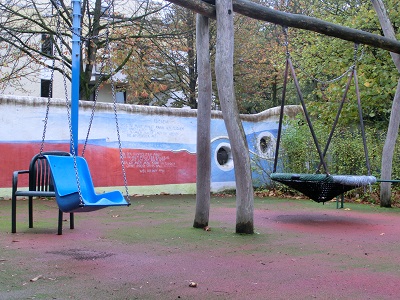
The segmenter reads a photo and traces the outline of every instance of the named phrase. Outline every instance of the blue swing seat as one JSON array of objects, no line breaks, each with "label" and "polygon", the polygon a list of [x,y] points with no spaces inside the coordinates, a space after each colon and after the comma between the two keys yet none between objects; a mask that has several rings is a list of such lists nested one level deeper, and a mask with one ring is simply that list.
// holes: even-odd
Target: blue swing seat
[{"label": "blue swing seat", "polygon": [[[48,160],[52,175],[57,204],[62,212],[86,212],[98,210],[110,206],[128,206],[129,204],[120,191],[113,191],[100,194],[96,194],[88,166],[86,160],[82,157],[76,156],[76,163],[77,165],[75,169],[73,156],[61,156],[45,155],[46,159]],[[76,176],[76,169],[78,174],[82,199],[80,199]]]}]

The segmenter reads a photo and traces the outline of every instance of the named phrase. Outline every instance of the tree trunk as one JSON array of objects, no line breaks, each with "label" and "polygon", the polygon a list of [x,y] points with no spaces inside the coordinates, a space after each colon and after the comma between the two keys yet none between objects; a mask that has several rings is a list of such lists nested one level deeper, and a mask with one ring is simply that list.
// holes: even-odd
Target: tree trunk
[{"label": "tree trunk", "polygon": [[83,55],[81,55],[80,70],[80,92],[79,99],[84,100],[89,100],[92,89],[90,85],[93,73],[93,69],[96,63],[96,57],[98,49],[98,45],[99,41],[98,36],[100,32],[101,11],[102,7],[101,4],[101,0],[95,0],[95,7],[93,13],[93,22],[91,36],[92,34],[93,38],[90,42],[86,44],[87,57],[86,58],[87,62],[85,64],[83,61]]},{"label": "tree trunk", "polygon": [[[248,0],[233,0],[233,7],[234,11],[251,18],[269,22],[288,27],[292,27],[317,32],[322,34],[357,43],[364,44],[379,48],[400,54],[400,41],[394,40],[364,31],[342,26],[304,15],[282,12]],[[214,6],[203,1],[199,0],[166,0],[172,3],[188,8],[198,13],[202,14],[211,18],[215,18],[215,11]]]},{"label": "tree trunk", "polygon": [[[400,81],[399,79],[393,102],[392,107],[389,123],[387,134],[382,154],[381,169],[381,180],[390,180],[392,175],[392,164],[395,146],[398,134],[400,122]],[[380,185],[380,207],[391,207],[391,182],[382,182]]]},{"label": "tree trunk", "polygon": [[[400,81],[399,79],[393,102],[387,134],[382,154],[381,169],[381,180],[390,180],[392,175],[392,166],[394,151],[399,129],[400,121]],[[378,16],[384,35],[388,38],[396,40],[395,33],[392,25],[388,16],[382,0],[371,0],[374,8]],[[391,182],[382,182],[380,186],[380,207],[391,207]],[[398,71],[400,72],[400,55],[395,53],[391,53],[392,59]]]},{"label": "tree trunk", "polygon": [[[189,83],[188,81],[189,91],[189,106],[195,109],[197,108],[196,95],[196,87],[197,77],[196,68],[195,49],[195,45],[194,36],[191,30],[188,30],[187,35],[186,33],[187,39],[187,43],[188,71]],[[187,23],[187,28],[193,28],[194,24],[194,14],[191,10],[187,10],[187,17],[186,15]]]},{"label": "tree trunk", "polygon": [[238,108],[235,97],[233,79],[233,62],[234,40],[233,11],[232,0],[219,0],[216,2],[217,22],[217,33],[216,56],[215,64],[218,94],[220,100],[223,117],[231,145],[231,150],[233,157],[236,182],[236,233],[245,233],[250,234],[254,233],[254,226],[253,219],[254,207],[253,190],[251,174],[249,151],[245,135],[239,115]]},{"label": "tree trunk", "polygon": [[211,68],[209,50],[209,18],[198,14],[196,28],[196,43],[198,67],[198,102],[197,125],[197,176],[196,185],[197,189],[196,196],[196,209],[194,223],[193,227],[198,228],[203,228],[207,226],[209,221],[210,197],[211,167],[210,125],[211,121],[212,86]]}]

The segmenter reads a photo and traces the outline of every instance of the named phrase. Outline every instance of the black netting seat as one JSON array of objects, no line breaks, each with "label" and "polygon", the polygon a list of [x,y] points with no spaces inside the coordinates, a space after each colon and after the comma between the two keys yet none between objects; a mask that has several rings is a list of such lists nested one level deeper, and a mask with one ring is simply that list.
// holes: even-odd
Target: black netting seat
[{"label": "black netting seat", "polygon": [[342,175],[311,174],[277,173],[271,174],[271,179],[286,185],[302,193],[316,202],[325,202],[330,200],[337,196],[353,189],[375,183],[378,180],[373,176],[364,176]]}]

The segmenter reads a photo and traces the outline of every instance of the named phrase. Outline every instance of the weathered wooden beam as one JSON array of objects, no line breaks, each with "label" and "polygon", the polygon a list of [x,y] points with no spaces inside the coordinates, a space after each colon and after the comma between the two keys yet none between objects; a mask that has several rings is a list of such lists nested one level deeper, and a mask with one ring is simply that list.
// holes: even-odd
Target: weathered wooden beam
[{"label": "weathered wooden beam", "polygon": [[168,1],[175,4],[189,9],[195,12],[208,17],[211,18],[215,19],[216,17],[216,13],[215,6],[207,3],[205,1],[199,0],[166,0]]},{"label": "weathered wooden beam", "polygon": [[234,28],[232,0],[218,0],[216,5],[218,17],[215,62],[215,73],[218,92],[221,108],[231,147],[231,151],[234,163],[234,168],[236,187],[236,233],[254,234],[254,200],[251,167],[248,145],[242,123],[240,119],[238,107],[235,96],[233,69],[234,43]]},{"label": "weathered wooden beam", "polygon": [[212,95],[212,75],[209,48],[209,18],[202,15],[198,14],[196,20],[196,39],[198,79],[198,98],[197,121],[197,141],[196,145],[197,161],[196,200],[196,209],[193,227],[198,228],[204,228],[209,225],[210,197],[211,169],[211,143],[210,143]]},{"label": "weathered wooden beam", "polygon": [[[248,0],[233,0],[233,10],[237,13],[247,16],[251,18],[280,25],[287,27],[292,27],[317,32],[322,34],[357,43],[368,45],[386,50],[391,52],[400,54],[400,42],[386,37],[360,30],[347,27],[324,21],[320,19],[303,15],[283,12],[258,4]],[[200,0],[166,0],[172,3],[188,8],[198,13],[206,16],[210,18],[216,18],[215,6],[204,1]]]}]

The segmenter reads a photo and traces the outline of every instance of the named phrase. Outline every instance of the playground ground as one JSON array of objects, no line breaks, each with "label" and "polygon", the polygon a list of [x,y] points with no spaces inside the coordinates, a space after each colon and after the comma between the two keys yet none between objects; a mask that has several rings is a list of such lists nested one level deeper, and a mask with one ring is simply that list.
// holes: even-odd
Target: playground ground
[{"label": "playground ground", "polygon": [[[195,206],[195,196],[169,196],[134,197],[130,208],[107,208],[96,212],[76,214],[74,230],[70,230],[66,221],[62,237],[57,235],[57,206],[53,200],[37,200],[34,207],[35,215],[35,228],[29,229],[27,223],[27,201],[18,201],[17,234],[10,234],[10,214],[11,200],[0,200],[0,299],[226,299],[400,299],[400,208],[386,209],[360,204],[345,204],[345,209],[336,209],[336,203],[320,204],[307,200],[256,198],[254,219],[256,233],[252,235],[239,235],[234,233],[235,223],[235,197],[213,197],[210,214],[210,231],[192,228]],[[189,287],[192,281],[198,287]]]}]

